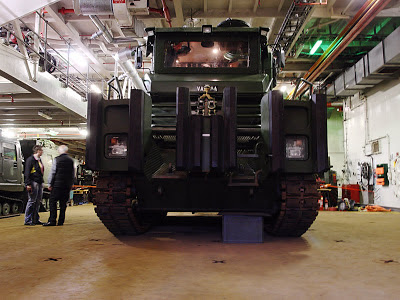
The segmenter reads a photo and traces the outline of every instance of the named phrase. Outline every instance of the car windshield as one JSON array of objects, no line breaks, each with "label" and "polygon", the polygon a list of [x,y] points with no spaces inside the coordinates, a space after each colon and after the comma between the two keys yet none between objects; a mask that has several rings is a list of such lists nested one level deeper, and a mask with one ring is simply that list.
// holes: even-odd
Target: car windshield
[{"label": "car windshield", "polygon": [[164,67],[183,68],[248,68],[250,64],[249,53],[249,45],[247,40],[245,41],[229,41],[225,42],[221,41],[166,41],[164,49],[165,51]]}]

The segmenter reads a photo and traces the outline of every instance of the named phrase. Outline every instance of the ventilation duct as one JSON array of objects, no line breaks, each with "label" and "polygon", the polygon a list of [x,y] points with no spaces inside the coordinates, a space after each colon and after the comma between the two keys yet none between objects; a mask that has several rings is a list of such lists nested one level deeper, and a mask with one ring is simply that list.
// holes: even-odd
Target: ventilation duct
[{"label": "ventilation duct", "polygon": [[394,31],[382,42],[381,42],[355,64],[339,75],[331,86],[327,90],[327,95],[333,97],[343,97],[355,95],[357,93],[361,90],[372,87],[387,79],[393,78],[393,75],[400,70],[400,27],[399,27]]},{"label": "ventilation duct", "polygon": [[132,58],[132,53],[134,53],[135,52],[131,50],[133,49],[126,48],[126,49],[119,51],[116,56],[116,60],[119,64],[120,66],[123,70],[125,74],[127,74],[132,81],[136,89],[140,89],[146,91],[143,81],[140,77],[131,60]]},{"label": "ventilation duct", "polygon": [[113,15],[113,7],[112,2],[114,1],[108,0],[74,0],[73,4],[74,10],[77,15]]}]

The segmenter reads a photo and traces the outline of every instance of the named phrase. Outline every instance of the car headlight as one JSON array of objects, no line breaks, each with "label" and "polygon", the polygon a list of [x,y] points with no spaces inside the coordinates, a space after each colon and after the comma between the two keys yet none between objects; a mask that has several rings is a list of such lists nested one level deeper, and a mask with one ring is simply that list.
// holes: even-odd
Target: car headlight
[{"label": "car headlight", "polygon": [[307,160],[308,158],[308,142],[307,137],[303,136],[289,136],[291,137],[286,137],[286,158],[290,160]]},{"label": "car headlight", "polygon": [[127,157],[127,137],[126,133],[121,135],[107,135],[106,138],[106,157],[109,158],[123,158]]}]

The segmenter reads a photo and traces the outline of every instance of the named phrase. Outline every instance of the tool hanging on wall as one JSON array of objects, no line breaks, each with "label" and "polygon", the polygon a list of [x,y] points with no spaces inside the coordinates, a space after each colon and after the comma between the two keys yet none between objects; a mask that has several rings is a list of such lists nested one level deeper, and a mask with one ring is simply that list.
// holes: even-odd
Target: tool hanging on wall
[{"label": "tool hanging on wall", "polygon": [[364,190],[368,190],[368,187],[374,184],[372,182],[371,184],[372,175],[372,171],[371,164],[367,162],[361,162],[363,163],[359,163],[360,172],[359,175],[359,184],[363,189]]}]

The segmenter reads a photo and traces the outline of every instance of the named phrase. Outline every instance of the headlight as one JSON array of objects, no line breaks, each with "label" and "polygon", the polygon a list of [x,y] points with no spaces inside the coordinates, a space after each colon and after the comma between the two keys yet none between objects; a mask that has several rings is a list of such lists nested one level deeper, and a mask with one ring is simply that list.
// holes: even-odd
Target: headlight
[{"label": "headlight", "polygon": [[106,157],[109,158],[123,158],[127,157],[127,137],[126,133],[121,135],[107,135],[106,138]]},{"label": "headlight", "polygon": [[286,137],[286,158],[290,160],[307,160],[308,158],[308,141],[306,137],[302,136],[292,136],[290,137]]}]

